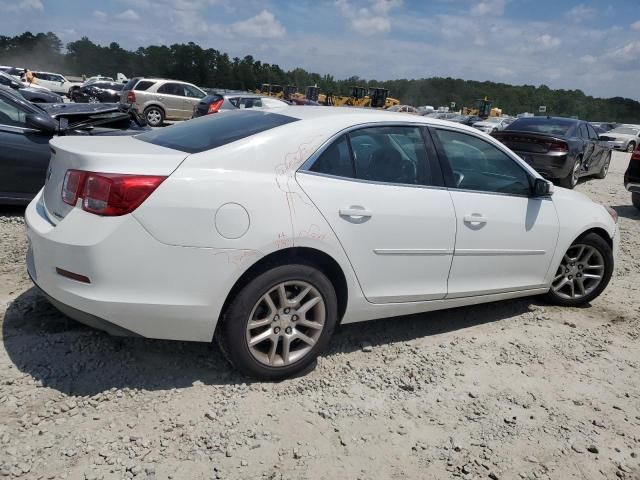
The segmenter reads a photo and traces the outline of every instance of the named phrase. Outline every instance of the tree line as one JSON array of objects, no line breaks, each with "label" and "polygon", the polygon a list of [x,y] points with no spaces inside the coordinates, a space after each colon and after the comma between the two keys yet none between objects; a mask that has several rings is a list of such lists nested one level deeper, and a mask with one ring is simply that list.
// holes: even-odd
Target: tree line
[{"label": "tree line", "polygon": [[345,79],[336,79],[331,75],[308,72],[301,68],[286,71],[276,64],[263,63],[249,54],[243,58],[234,57],[213,48],[203,48],[193,43],[141,47],[134,51],[124,49],[115,41],[106,46],[94,43],[87,36],[65,45],[54,32],[36,33],[26,32],[16,36],[0,36],[0,64],[65,73],[71,75],[107,75],[115,77],[117,71],[129,76],[156,76],[187,81],[205,88],[217,88],[253,90],[262,83],[298,86],[301,92],[306,86],[317,85],[322,91],[337,94],[348,94],[352,86],[377,87],[387,88],[392,96],[407,104],[416,105],[448,106],[454,101],[457,109],[464,106],[473,107],[478,99],[487,97],[505,113],[537,112],[540,105],[544,105],[548,115],[573,116],[587,120],[614,121],[626,123],[640,123],[640,102],[627,98],[617,97],[605,99],[589,96],[580,90],[551,89],[545,85],[512,85],[487,81],[483,82],[441,77],[379,81],[374,79],[366,80],[355,76]]}]

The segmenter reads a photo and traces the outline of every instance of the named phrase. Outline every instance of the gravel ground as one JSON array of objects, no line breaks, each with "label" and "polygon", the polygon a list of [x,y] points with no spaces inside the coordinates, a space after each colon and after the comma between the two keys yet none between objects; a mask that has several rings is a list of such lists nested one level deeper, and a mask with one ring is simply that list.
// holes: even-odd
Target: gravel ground
[{"label": "gravel ground", "polygon": [[255,383],[241,377],[229,368],[215,347],[201,344],[113,338],[64,318],[36,293],[26,276],[23,210],[4,208],[0,213],[0,476],[13,478],[272,479],[391,479],[395,478],[588,479],[640,479],[640,345],[639,341],[640,219],[621,183],[629,155],[616,154],[607,179],[582,182],[578,189],[598,201],[612,205],[620,215],[622,238],[617,271],[607,291],[588,308],[565,309],[548,306],[533,298],[341,327],[314,370],[301,377],[279,383]]}]

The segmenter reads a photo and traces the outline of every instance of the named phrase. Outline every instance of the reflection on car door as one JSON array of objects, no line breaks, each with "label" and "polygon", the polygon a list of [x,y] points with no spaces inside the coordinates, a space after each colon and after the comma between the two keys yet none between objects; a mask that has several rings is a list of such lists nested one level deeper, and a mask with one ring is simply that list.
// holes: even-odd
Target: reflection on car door
[{"label": "reflection on car door", "polygon": [[166,119],[181,119],[186,118],[184,111],[185,110],[184,91],[182,84],[168,82],[158,87],[157,91],[158,95],[158,100],[162,102],[166,108]]},{"label": "reflection on car door", "polygon": [[596,172],[600,170],[608,154],[607,142],[600,141],[597,133],[591,125],[587,123],[586,126],[590,142],[593,144],[594,148],[592,155],[589,161],[588,168],[589,172]]},{"label": "reflection on car door", "polygon": [[420,127],[393,127],[362,129],[340,137],[321,153],[308,169],[299,171],[295,178],[323,215],[342,245],[354,269],[366,298],[372,303],[406,302],[445,298],[455,238],[455,216],[449,192],[442,187],[442,179],[435,153],[430,144],[425,145]]},{"label": "reflection on car door", "polygon": [[594,141],[588,137],[589,136],[586,123],[581,123],[578,129],[579,135],[582,140],[584,144],[583,157],[582,162],[583,166],[590,166],[593,161],[595,160],[594,155],[596,146]]},{"label": "reflection on car door", "polygon": [[445,177],[454,206],[457,219],[457,230],[454,256],[448,283],[448,298],[472,296],[544,287],[546,274],[555,250],[559,229],[557,214],[551,198],[529,197],[532,179],[529,173],[520,164],[494,145],[477,136],[462,132],[438,128],[434,134]]}]

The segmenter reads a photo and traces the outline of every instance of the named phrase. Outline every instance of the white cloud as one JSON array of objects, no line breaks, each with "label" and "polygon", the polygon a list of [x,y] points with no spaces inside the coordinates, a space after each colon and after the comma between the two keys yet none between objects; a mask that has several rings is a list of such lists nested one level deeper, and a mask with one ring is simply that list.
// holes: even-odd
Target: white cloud
[{"label": "white cloud", "polygon": [[557,47],[561,44],[561,40],[559,38],[552,36],[548,34],[544,34],[536,38],[537,46],[543,49],[552,49]]},{"label": "white cloud", "polygon": [[335,4],[343,16],[349,20],[353,30],[362,35],[375,35],[389,32],[391,28],[390,10],[403,6],[403,0],[369,0],[367,7],[358,8],[352,4],[347,0],[335,0]]},{"label": "white cloud", "polygon": [[594,8],[588,7],[583,4],[579,4],[570,9],[566,14],[569,19],[575,22],[580,22],[588,20],[595,17],[596,12]]},{"label": "white cloud", "polygon": [[611,52],[605,57],[618,64],[639,68],[640,68],[640,41],[633,41]]},{"label": "white cloud", "polygon": [[640,31],[640,20],[638,20],[630,25],[633,30]]},{"label": "white cloud", "polygon": [[44,7],[41,0],[9,0],[7,1],[0,1],[0,9],[1,9],[7,12],[15,12],[44,11]]},{"label": "white cloud", "polygon": [[93,17],[99,20],[104,20],[109,16],[104,12],[99,10],[95,10],[93,13]]},{"label": "white cloud", "polygon": [[230,31],[235,34],[257,38],[278,38],[284,36],[286,31],[282,24],[275,18],[274,14],[267,10],[262,10],[259,14],[246,20],[233,23],[231,26]]},{"label": "white cloud", "polygon": [[140,19],[140,15],[132,9],[128,9],[124,11],[115,15],[114,18],[119,19],[117,20],[132,21],[136,21]]},{"label": "white cloud", "polygon": [[483,0],[475,4],[471,9],[471,14],[477,16],[503,16],[507,0]]}]

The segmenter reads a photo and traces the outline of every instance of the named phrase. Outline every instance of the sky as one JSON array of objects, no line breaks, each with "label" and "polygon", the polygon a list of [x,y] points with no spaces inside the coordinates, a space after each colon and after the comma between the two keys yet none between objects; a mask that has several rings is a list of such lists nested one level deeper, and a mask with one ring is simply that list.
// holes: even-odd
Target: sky
[{"label": "sky", "polygon": [[95,42],[107,45],[114,41],[129,49],[155,44],[170,44],[190,41],[241,57],[249,54],[264,62],[275,63],[288,70],[297,67],[338,78],[357,76],[369,79],[423,78],[436,76],[495,81],[512,84],[547,85],[552,88],[577,89],[598,97],[620,96],[640,100],[640,0],[247,0],[0,0],[0,35],[14,35],[27,31],[38,32],[54,31],[65,43],[87,36]]}]

